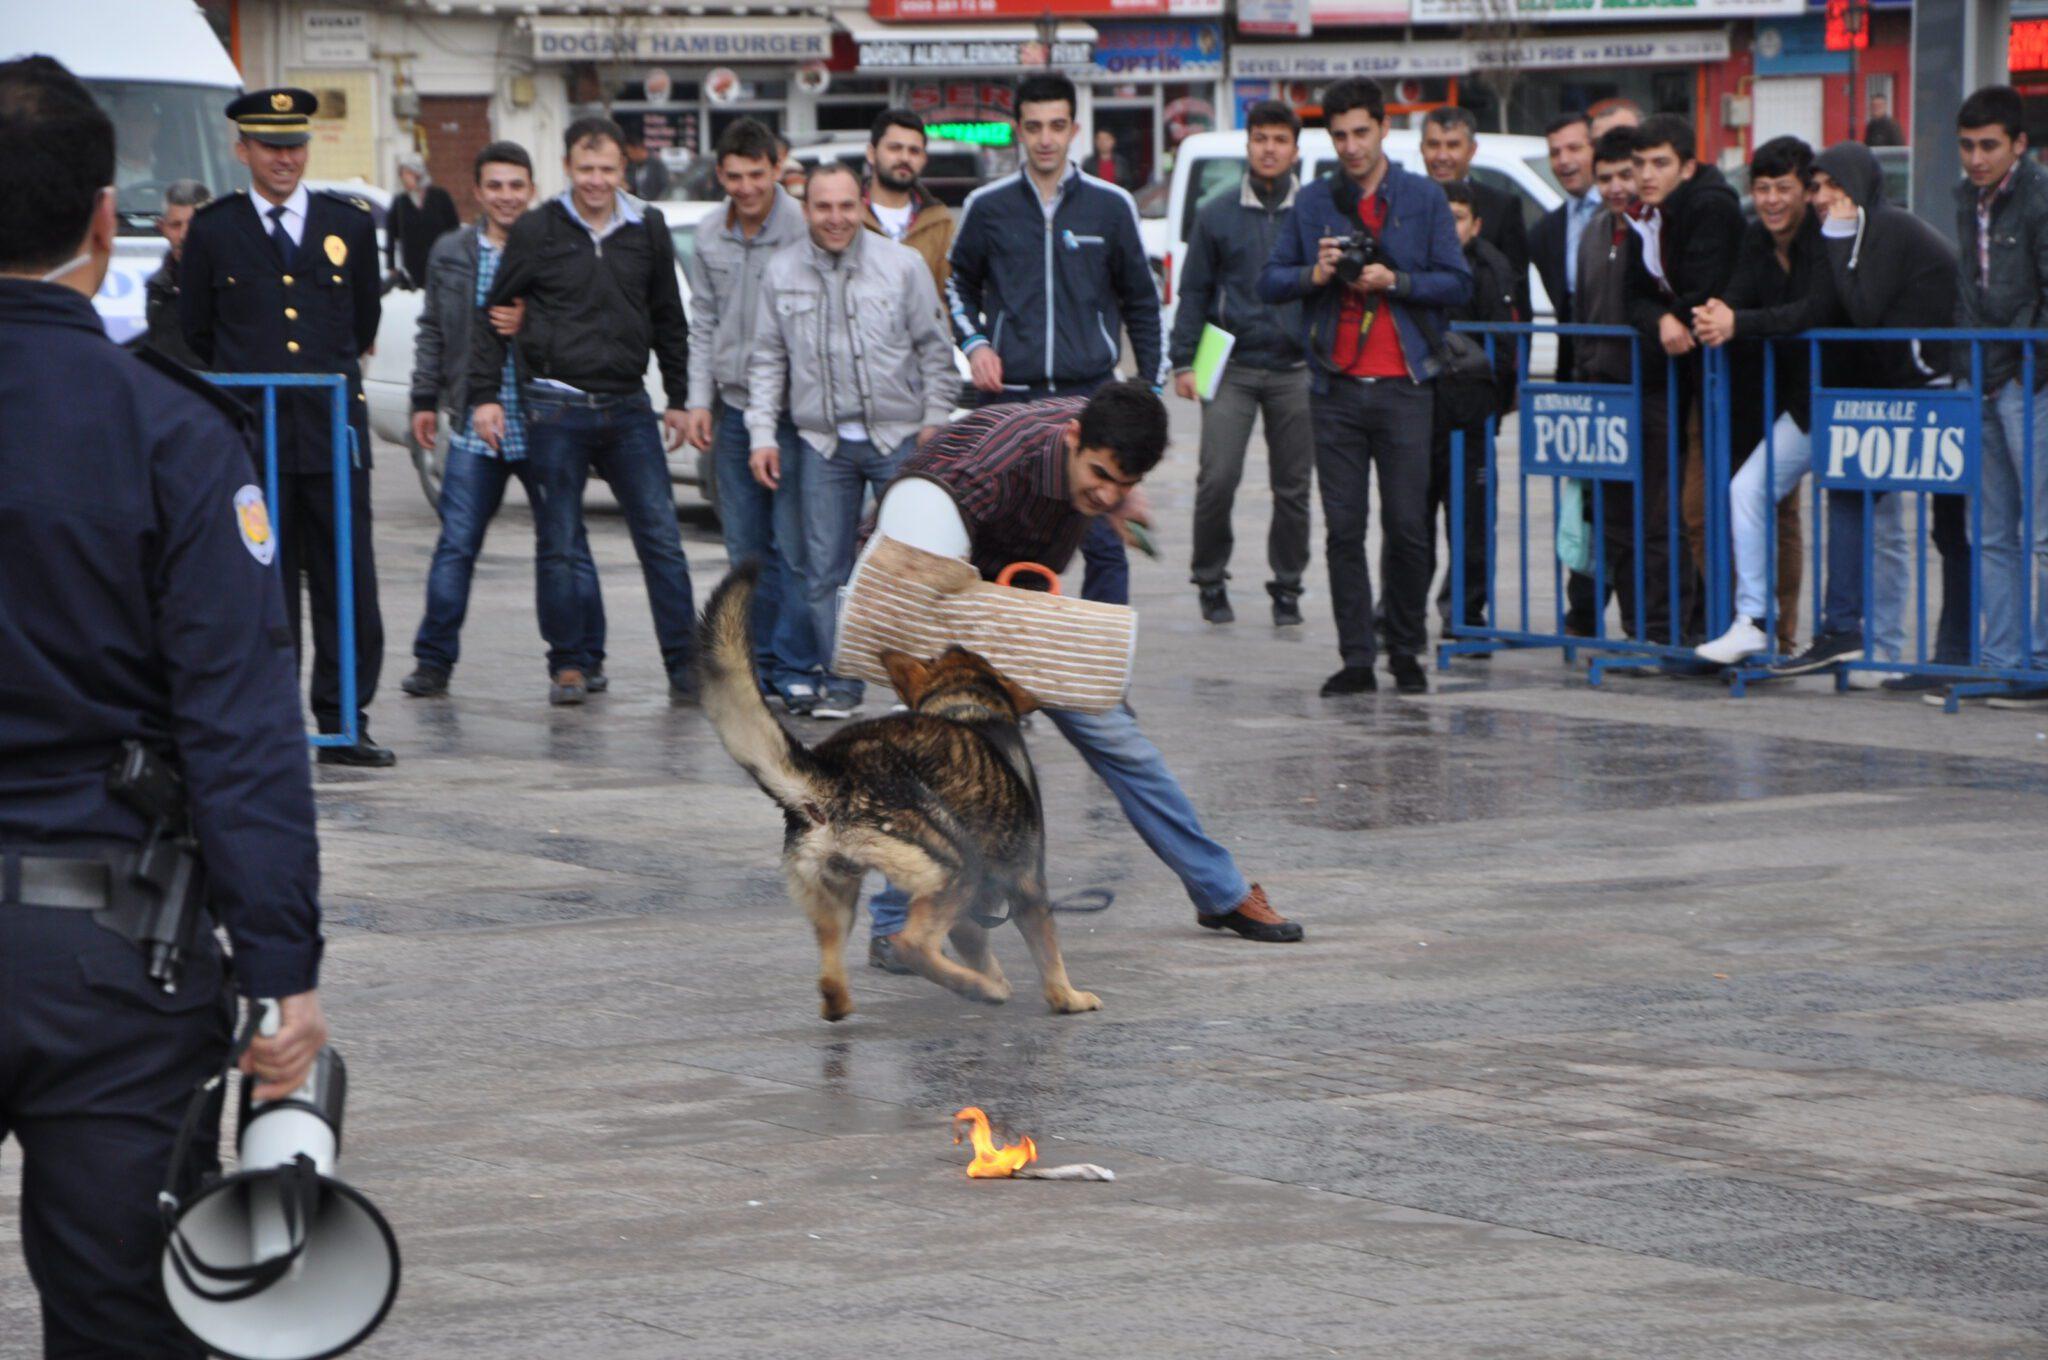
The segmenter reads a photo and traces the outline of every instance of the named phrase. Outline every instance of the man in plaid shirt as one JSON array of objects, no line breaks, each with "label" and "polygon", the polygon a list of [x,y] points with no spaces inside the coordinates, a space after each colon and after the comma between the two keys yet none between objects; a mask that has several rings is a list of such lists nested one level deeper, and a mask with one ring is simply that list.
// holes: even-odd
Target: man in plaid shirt
[{"label": "man in plaid shirt", "polygon": [[[988,580],[1016,561],[1031,561],[1059,572],[1068,566],[1089,529],[1106,518],[1113,526],[1146,517],[1137,486],[1164,454],[1168,420],[1162,401],[1141,381],[1105,385],[1095,395],[985,408],[952,425],[909,459],[884,495],[876,526],[878,533],[933,553],[966,558]],[[1110,788],[1139,836],[1181,880],[1196,908],[1198,924],[1261,942],[1294,942],[1303,939],[1302,927],[1273,911],[1261,886],[1247,881],[1231,853],[1204,832],[1193,805],[1127,706],[1101,715],[1046,709],[1045,714]],[[906,972],[888,944],[907,917],[907,898],[892,886],[873,899],[869,963],[885,971]]]},{"label": "man in plaid shirt", "polygon": [[[475,562],[509,479],[517,476],[532,501],[536,489],[526,457],[526,426],[521,406],[515,356],[508,354],[498,394],[508,416],[502,446],[495,450],[468,430],[460,412],[469,330],[494,282],[508,231],[532,203],[534,188],[530,156],[518,143],[497,142],[481,151],[475,166],[475,198],[481,211],[477,224],[443,235],[430,254],[411,385],[413,438],[422,450],[434,448],[441,409],[455,413],[438,506],[442,522],[427,581],[426,609],[414,641],[416,669],[400,685],[409,697],[445,695],[456,660]],[[550,671],[570,666],[585,671],[589,690],[600,693],[608,683],[602,673],[605,622],[598,580],[585,537],[579,532],[573,569],[586,624],[583,642],[573,656],[550,655]],[[491,322],[502,334],[517,329],[517,307],[494,309]]]}]

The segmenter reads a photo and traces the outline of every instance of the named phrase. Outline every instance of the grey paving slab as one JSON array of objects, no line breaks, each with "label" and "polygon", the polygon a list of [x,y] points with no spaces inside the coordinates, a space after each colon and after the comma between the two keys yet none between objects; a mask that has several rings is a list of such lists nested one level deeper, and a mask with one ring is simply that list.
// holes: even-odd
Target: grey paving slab
[{"label": "grey paving slab", "polygon": [[[1323,703],[1313,689],[1336,660],[1316,566],[1307,627],[1280,633],[1256,621],[1258,562],[1239,561],[1242,624],[1203,625],[1179,570],[1192,498],[1189,456],[1177,451],[1155,493],[1168,559],[1135,567],[1142,639],[1135,705],[1217,834],[1311,935],[1304,946],[1263,949],[1195,930],[1179,883],[1135,842],[1110,796],[1043,726],[1031,739],[1046,793],[1054,887],[1111,886],[1112,910],[1059,922],[1071,972],[1106,1009],[1059,1020],[1030,997],[995,1011],[856,966],[856,1016],[834,1028],[815,1017],[814,945],[783,896],[777,819],[693,713],[667,708],[638,574],[617,513],[594,497],[591,535],[609,597],[613,693],[575,712],[547,708],[532,621],[529,519],[515,492],[485,551],[451,699],[416,703],[395,693],[435,526],[396,455],[378,472],[379,551],[392,653],[374,723],[402,760],[392,773],[320,772],[332,1018],[353,1075],[347,1172],[389,1212],[406,1248],[406,1291],[366,1355],[614,1358],[844,1356],[1559,1357],[2048,1357],[2048,918],[2048,718],[1977,711],[1959,716],[1805,681],[1733,701],[1717,687],[1619,677],[1597,692],[1552,653],[1461,664],[1427,696]],[[1113,1165],[1112,1186],[968,1182],[949,1116],[970,1102],[1038,1140],[1046,1159]],[[20,1268],[12,1145],[0,1152],[0,1358],[33,1355],[34,1302]],[[724,566],[709,523],[686,514],[683,534],[702,590]],[[1239,500],[1240,550],[1258,545],[1269,501],[1255,467]],[[1009,937],[996,948],[1014,981],[1031,965]]]}]

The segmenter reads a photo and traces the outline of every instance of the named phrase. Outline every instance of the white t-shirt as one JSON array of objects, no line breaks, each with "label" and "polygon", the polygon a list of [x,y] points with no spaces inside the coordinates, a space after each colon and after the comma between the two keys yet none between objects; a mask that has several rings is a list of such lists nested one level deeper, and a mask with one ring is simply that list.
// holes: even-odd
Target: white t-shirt
[{"label": "white t-shirt", "polygon": [[900,243],[909,229],[914,212],[914,205],[908,201],[901,208],[889,208],[871,200],[869,205],[878,223],[890,239]]}]

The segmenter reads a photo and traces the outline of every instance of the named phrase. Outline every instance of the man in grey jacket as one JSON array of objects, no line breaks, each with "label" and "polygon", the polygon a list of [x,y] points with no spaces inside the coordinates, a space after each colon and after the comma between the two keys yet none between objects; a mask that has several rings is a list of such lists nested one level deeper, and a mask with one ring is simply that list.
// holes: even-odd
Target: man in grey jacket
[{"label": "man in grey jacket", "polygon": [[[807,174],[804,202],[809,237],[774,254],[763,277],[748,377],[747,429],[752,437],[752,470],[762,484],[774,489],[782,477],[782,455],[774,436],[784,399],[798,435],[805,547],[802,571],[814,635],[829,665],[839,589],[852,569],[860,510],[870,488],[879,494],[909,455],[948,421],[956,385],[951,346],[929,269],[918,252],[864,230],[862,187],[851,167],[827,160]],[[850,717],[865,693],[861,682],[827,675],[814,717]]]},{"label": "man in grey jacket", "polygon": [[776,140],[762,123],[742,117],[720,134],[715,150],[717,174],[730,203],[701,227],[687,272],[691,291],[688,438],[696,448],[711,452],[720,522],[731,566],[762,562],[752,618],[758,672],[792,713],[811,713],[817,700],[820,662],[801,588],[802,516],[795,428],[784,415],[774,431],[785,479],[778,491],[756,482],[749,467],[747,364],[752,349],[762,275],[772,254],[805,238],[802,206],[776,183]]},{"label": "man in grey jacket", "polygon": [[[495,278],[509,229],[531,205],[535,190],[531,160],[524,147],[510,141],[489,144],[476,157],[474,195],[481,213],[475,224],[446,234],[434,245],[425,268],[425,296],[418,325],[411,388],[411,433],[420,450],[434,450],[442,411],[452,412],[454,427],[445,459],[438,508],[442,522],[427,578],[425,611],[414,642],[416,670],[401,682],[401,689],[412,698],[445,695],[456,660],[475,562],[510,478],[518,477],[530,500],[536,495],[525,446],[515,361],[506,358],[500,392],[508,415],[507,436],[496,450],[463,427],[464,388],[471,328]],[[594,691],[607,686],[602,671],[605,623],[599,584],[585,536],[579,531],[572,556],[576,590],[586,623],[582,648],[561,662],[584,670]],[[502,334],[513,328],[512,309],[499,309]]]},{"label": "man in grey jacket", "polygon": [[1169,350],[1177,394],[1188,400],[1198,396],[1193,366],[1202,334],[1211,323],[1235,339],[1215,395],[1204,404],[1194,516],[1191,575],[1205,620],[1221,624],[1234,621],[1225,586],[1233,543],[1231,516],[1254,420],[1263,411],[1274,510],[1267,540],[1273,623],[1299,625],[1302,577],[1309,560],[1310,499],[1314,453],[1308,372],[1299,341],[1298,304],[1267,304],[1257,295],[1257,280],[1295,197],[1300,120],[1290,105],[1268,99],[1252,105],[1246,114],[1248,169],[1237,195],[1220,195],[1201,208],[1189,245]]}]

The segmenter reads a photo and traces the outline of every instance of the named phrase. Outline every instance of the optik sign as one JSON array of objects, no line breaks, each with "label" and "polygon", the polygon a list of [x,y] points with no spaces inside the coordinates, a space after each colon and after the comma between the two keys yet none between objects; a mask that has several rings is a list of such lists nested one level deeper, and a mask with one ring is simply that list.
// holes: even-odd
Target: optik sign
[{"label": "optik sign", "polygon": [[1545,384],[1524,386],[1520,399],[1522,467],[1526,474],[1631,481],[1637,478],[1640,421],[1636,397],[1630,388],[1595,384]]},{"label": "optik sign", "polygon": [[1821,484],[1833,488],[1965,493],[1976,489],[1981,443],[1981,409],[1977,398],[1970,392],[1831,392],[1817,389],[1813,398],[1815,468]]}]

